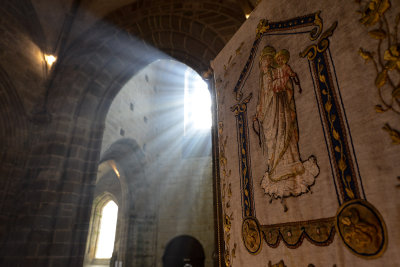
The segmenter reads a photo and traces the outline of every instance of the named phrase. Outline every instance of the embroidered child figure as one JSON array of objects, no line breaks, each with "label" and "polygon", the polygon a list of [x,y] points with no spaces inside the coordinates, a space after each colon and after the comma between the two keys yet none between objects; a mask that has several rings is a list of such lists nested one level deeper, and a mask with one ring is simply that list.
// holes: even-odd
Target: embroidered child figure
[{"label": "embroidered child figure", "polygon": [[290,99],[293,94],[293,87],[290,81],[291,77],[297,77],[297,75],[291,68],[288,64],[287,64],[290,58],[290,54],[288,50],[284,49],[281,49],[275,56],[275,61],[277,65],[273,72],[273,89],[275,93],[280,92],[286,90],[291,91],[291,92],[290,96],[288,93],[288,98]]}]

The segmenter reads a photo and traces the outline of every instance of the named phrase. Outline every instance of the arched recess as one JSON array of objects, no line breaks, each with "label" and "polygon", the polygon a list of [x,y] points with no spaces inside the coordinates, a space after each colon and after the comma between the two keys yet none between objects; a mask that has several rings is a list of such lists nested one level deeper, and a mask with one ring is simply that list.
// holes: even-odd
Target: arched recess
[{"label": "arched recess", "polygon": [[134,205],[137,197],[136,193],[140,188],[141,186],[145,186],[146,182],[144,170],[145,168],[145,155],[135,140],[131,138],[121,138],[113,143],[103,154],[100,161],[100,166],[106,163],[108,164],[117,176],[121,185],[122,191],[121,200],[124,204],[123,210],[128,213],[133,213],[137,211]]},{"label": "arched recess", "polygon": [[205,254],[202,246],[200,242],[195,238],[191,236],[186,235],[182,235],[174,238],[167,244],[163,257],[163,267],[187,266],[194,267],[204,267]]},{"label": "arched recess", "polygon": [[[121,262],[125,265],[130,266],[132,261],[131,255],[134,247],[141,246],[138,240],[130,238],[133,234],[132,232],[135,221],[142,216],[148,216],[149,212],[143,215],[143,210],[138,209],[137,201],[146,198],[139,192],[149,192],[146,189],[146,183],[144,173],[144,154],[134,139],[128,138],[122,138],[113,143],[103,154],[100,161],[96,182],[94,197],[93,210],[98,204],[98,198],[107,192],[111,193],[119,203],[118,221],[113,258],[110,263]],[[94,263],[93,258],[94,248],[89,245],[94,242],[91,238],[92,234],[89,232],[87,244],[85,266],[90,266],[89,263]],[[96,214],[92,212],[91,219],[91,226],[95,222]]]}]

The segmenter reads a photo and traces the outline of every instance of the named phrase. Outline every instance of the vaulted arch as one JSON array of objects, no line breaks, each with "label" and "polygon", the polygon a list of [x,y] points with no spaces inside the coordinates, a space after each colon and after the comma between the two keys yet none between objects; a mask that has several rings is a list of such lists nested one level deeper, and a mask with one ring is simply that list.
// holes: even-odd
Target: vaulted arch
[{"label": "vaulted arch", "polygon": [[106,20],[122,29],[156,47],[167,54],[188,65],[200,73],[208,68],[210,60],[212,60],[222,48],[245,19],[244,14],[236,1],[222,3],[213,1],[173,1],[169,2],[161,1],[137,1],[129,5],[119,9],[106,16]]}]

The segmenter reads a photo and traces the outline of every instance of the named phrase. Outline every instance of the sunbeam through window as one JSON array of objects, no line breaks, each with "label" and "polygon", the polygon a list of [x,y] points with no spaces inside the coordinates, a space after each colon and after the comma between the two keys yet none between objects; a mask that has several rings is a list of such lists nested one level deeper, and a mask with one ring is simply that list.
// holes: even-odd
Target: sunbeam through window
[{"label": "sunbeam through window", "polygon": [[211,125],[211,103],[210,94],[208,90],[207,85],[197,73],[193,69],[188,68],[185,73],[185,80],[184,103],[184,115],[185,133],[189,130],[197,131],[210,129]]}]

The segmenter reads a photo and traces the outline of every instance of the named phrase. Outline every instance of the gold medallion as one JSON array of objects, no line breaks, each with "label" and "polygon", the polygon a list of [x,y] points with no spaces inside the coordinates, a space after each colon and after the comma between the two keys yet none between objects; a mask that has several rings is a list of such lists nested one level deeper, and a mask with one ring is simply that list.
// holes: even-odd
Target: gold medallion
[{"label": "gold medallion", "polygon": [[385,250],[387,245],[387,232],[385,224],[381,215],[371,204],[364,200],[360,199],[356,199],[345,203],[339,208],[336,218],[335,224],[336,230],[342,240],[348,249],[355,254],[361,257],[370,259],[380,257]]},{"label": "gold medallion", "polygon": [[262,238],[259,224],[256,218],[252,217],[248,217],[243,220],[242,227],[242,236],[244,244],[249,253],[254,254],[258,254],[261,250]]}]

